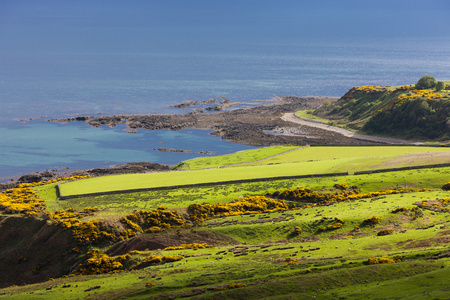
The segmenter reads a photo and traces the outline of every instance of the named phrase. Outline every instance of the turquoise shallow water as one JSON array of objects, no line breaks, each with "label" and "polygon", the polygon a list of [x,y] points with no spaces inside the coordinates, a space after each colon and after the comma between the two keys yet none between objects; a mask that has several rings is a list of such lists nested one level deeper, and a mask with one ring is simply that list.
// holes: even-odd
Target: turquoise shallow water
[{"label": "turquoise shallow water", "polygon": [[[126,133],[123,126],[112,129],[107,127],[93,128],[83,123],[77,122],[62,124],[38,120],[25,124],[17,125],[13,128],[0,128],[1,143],[0,148],[3,157],[0,161],[1,177],[6,177],[38,171],[67,168],[74,170],[101,167],[108,167],[116,164],[145,161],[175,164],[183,160],[201,156],[200,151],[211,151],[218,155],[226,154],[241,150],[250,149],[254,147],[227,142],[215,136],[211,136],[209,130],[187,129],[178,131],[162,130],[153,131],[141,130],[136,133]],[[188,150],[190,152],[174,153],[157,151],[156,148],[168,148]]]}]

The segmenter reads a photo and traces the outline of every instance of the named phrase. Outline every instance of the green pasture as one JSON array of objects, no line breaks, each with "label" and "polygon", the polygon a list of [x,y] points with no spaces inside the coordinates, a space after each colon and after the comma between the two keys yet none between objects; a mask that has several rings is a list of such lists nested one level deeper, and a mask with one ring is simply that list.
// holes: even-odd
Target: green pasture
[{"label": "green pasture", "polygon": [[328,162],[324,161],[318,161],[307,165],[299,164],[288,164],[278,165],[256,166],[233,168],[186,171],[179,171],[155,173],[134,174],[116,175],[92,178],[70,182],[60,184],[61,195],[65,196],[82,194],[145,188],[175,186],[182,185],[208,183],[225,181],[274,177],[314,174],[327,172],[328,168]]},{"label": "green pasture", "polygon": [[[426,214],[416,220],[409,220],[408,214],[391,212],[394,208],[401,207],[413,208],[415,202],[450,197],[450,192],[423,192],[391,195],[376,200],[364,199],[327,206],[288,211],[287,213],[293,214],[294,218],[287,221],[277,222],[255,223],[259,225],[247,224],[251,220],[258,220],[259,215],[247,215],[230,217],[211,220],[205,223],[206,226],[227,221],[237,221],[237,225],[223,225],[219,227],[212,225],[211,231],[231,237],[242,243],[258,244],[269,241],[278,242],[283,240],[293,242],[297,239],[301,239],[310,236],[318,237],[323,240],[343,233],[348,236],[358,235],[366,235],[375,236],[379,230],[388,228],[397,232],[425,226],[427,224],[444,224],[448,219],[448,214],[442,213]],[[331,218],[337,217],[344,220],[344,225],[337,230],[318,232],[318,227],[325,226],[331,223],[318,223],[323,216]],[[381,221],[376,227],[362,225],[363,220],[375,216],[380,217]],[[296,226],[303,228],[301,237],[295,237],[291,234]],[[428,233],[418,232],[414,234],[416,239],[426,238]],[[283,213],[278,212],[264,215],[274,218],[280,217]],[[405,234],[387,238],[391,240],[401,239]],[[385,241],[384,237],[376,237],[381,241]],[[355,226],[361,227],[358,231],[354,231]],[[351,243],[343,241],[346,246]]]},{"label": "green pasture", "polygon": [[[416,165],[445,163],[449,161],[449,156],[432,155],[435,153],[450,153],[450,148],[430,147],[396,146],[381,146],[361,147],[355,146],[351,147],[347,146],[340,147],[314,146],[301,149],[290,152],[258,162],[251,164],[247,164],[247,166],[292,163],[297,163],[301,162],[305,163],[318,161],[327,162],[330,172],[343,172],[347,171],[351,172],[365,170],[411,166]],[[390,161],[401,158],[402,157],[412,157],[406,161]]]},{"label": "green pasture", "polygon": [[[423,169],[359,175],[307,178],[300,179],[278,180],[225,185],[203,186],[188,188],[182,188],[170,190],[157,190],[151,191],[86,197],[63,200],[57,200],[54,185],[49,185],[37,187],[39,194],[46,202],[49,211],[73,208],[80,210],[86,207],[96,206],[100,208],[98,217],[107,218],[117,215],[124,215],[130,213],[134,210],[153,210],[160,206],[165,206],[171,209],[184,209],[194,203],[208,203],[229,202],[243,195],[263,195],[269,192],[300,187],[312,188],[321,192],[333,191],[333,184],[346,182],[349,186],[356,185],[360,187],[362,192],[369,192],[384,189],[394,189],[427,188],[435,190],[439,190],[446,182],[450,181],[450,167],[442,168]],[[444,194],[442,198],[449,197]]]},{"label": "green pasture", "polygon": [[[412,153],[420,153],[423,157],[434,152],[449,152],[448,148],[428,147],[307,147],[262,161],[231,168],[165,172],[157,173],[135,174],[116,175],[92,178],[59,184],[63,196],[113,191],[194,184],[235,180],[265,178],[269,177],[290,176],[336,172],[354,171],[399,166],[385,163],[388,161]],[[442,157],[436,155],[441,160],[434,160],[435,163],[442,162]],[[408,164],[413,164],[413,160]]]},{"label": "green pasture", "polygon": [[[330,170],[340,172],[365,170],[416,165],[444,163],[449,161],[449,156],[432,155],[436,152],[441,153],[450,153],[450,148],[430,147],[402,146],[344,146],[340,147],[318,146],[313,146],[301,148],[294,150],[297,147],[288,147],[276,146],[242,151],[232,154],[221,156],[191,159],[178,164],[182,166],[188,165],[191,170],[212,167],[236,167],[266,165],[303,162],[326,161]],[[400,161],[396,162],[390,162],[391,160],[400,158],[403,157],[411,157],[411,158],[405,162]],[[209,164],[210,160],[214,162],[214,165]],[[277,154],[274,158],[270,156]],[[418,154],[412,157],[413,154]]]},{"label": "green pasture", "polygon": [[230,154],[220,156],[204,157],[197,158],[184,161],[175,166],[175,169],[180,170],[191,170],[207,168],[220,167],[229,165],[234,164],[250,162],[262,159],[288,151],[298,148],[298,146],[275,146],[271,147],[267,147],[248,150],[240,151]]},{"label": "green pasture", "polygon": [[[204,299],[220,299],[224,296],[234,299],[238,298],[255,299],[278,295],[294,295],[300,291],[311,296],[317,296],[324,300],[326,296],[345,295],[354,297],[380,291],[389,297],[389,287],[406,287],[423,281],[424,285],[419,285],[410,290],[409,295],[421,295],[425,289],[439,297],[446,295],[438,292],[449,285],[445,279],[450,265],[449,259],[436,261],[424,260],[428,257],[446,250],[449,246],[420,247],[413,249],[403,249],[400,245],[411,239],[440,237],[444,231],[431,228],[423,230],[412,230],[403,234],[380,237],[367,236],[352,240],[336,239],[324,239],[320,241],[290,243],[291,250],[277,250],[281,245],[274,245],[262,248],[258,245],[244,245],[250,250],[256,250],[247,255],[236,257],[229,252],[217,254],[218,251],[225,251],[233,246],[194,250],[152,251],[151,254],[162,255],[197,255],[177,262],[156,266],[152,266],[138,271],[99,275],[68,277],[37,284],[3,289],[0,299],[82,299],[86,298],[107,299],[146,299],[163,294],[167,297],[187,295],[199,287],[206,289],[199,295]],[[394,264],[366,266],[363,262],[372,256],[383,257],[393,257],[401,254],[406,261]],[[245,283],[247,287],[230,290],[207,291],[206,288],[237,282]],[[285,258],[293,258],[299,262],[294,265],[286,265]],[[321,249],[305,253],[300,250],[312,247]],[[393,244],[392,249],[380,249],[380,245]],[[149,288],[145,286],[149,281],[154,285]],[[85,290],[99,285],[99,289]],[[347,247],[352,247],[356,251],[350,251]],[[151,253],[147,251],[142,256]]]},{"label": "green pasture", "polygon": [[359,284],[349,287],[334,289],[317,295],[317,299],[328,299],[333,298],[337,293],[341,298],[350,299],[387,299],[391,298],[400,299],[448,299],[448,294],[450,286],[447,279],[450,278],[450,266],[446,267],[431,271],[424,274],[392,280],[380,282],[375,282],[368,284]]},{"label": "green pasture", "polygon": [[[391,213],[392,209],[402,205],[411,209],[416,201],[438,199],[450,197],[450,192],[436,189],[432,191],[392,195],[370,199],[362,199],[325,206],[257,215],[233,216],[211,220],[196,228],[182,230],[189,231],[208,231],[233,238],[240,246],[248,247],[249,255],[235,256],[228,251],[233,245],[196,250],[150,251],[157,255],[196,255],[174,263],[148,267],[142,270],[122,273],[61,278],[37,284],[1,289],[0,299],[80,299],[85,298],[108,299],[146,299],[162,295],[166,298],[194,295],[198,288],[205,289],[197,296],[203,299],[241,298],[250,299],[296,296],[300,290],[306,296],[322,299],[343,297],[356,298],[379,292],[389,299],[391,288],[407,288],[423,281],[422,285],[414,287],[407,295],[418,297],[425,291],[436,299],[445,299],[442,290],[448,287],[448,282],[441,277],[448,275],[450,259],[430,260],[426,258],[449,250],[448,244],[441,242],[450,237],[448,213],[425,211],[423,216],[414,220],[406,213]],[[418,178],[440,180],[449,175],[450,168],[442,168],[345,177],[346,182],[366,181],[371,188],[407,182]],[[241,222],[254,220],[262,216],[277,218],[284,213],[292,214],[294,219],[275,223],[241,224],[226,226],[213,224],[234,220]],[[345,225],[336,230],[317,233],[318,222],[323,216],[343,218]],[[311,178],[303,182],[317,189],[328,190],[341,178]],[[387,265],[365,265],[364,261],[373,256],[390,258],[401,254],[406,261]],[[228,290],[211,290],[215,287],[238,282],[245,283],[247,287]],[[382,221],[374,226],[361,226],[362,220],[375,215]],[[397,233],[384,236],[377,236],[378,231],[386,228],[394,229]],[[290,234],[297,225],[303,229],[300,236],[294,237]],[[295,259],[298,264],[288,265],[284,261],[289,258]],[[49,197],[53,194],[50,190],[40,190]],[[301,250],[312,248],[319,250],[305,252]],[[85,290],[95,286],[101,287],[90,291]],[[154,285],[149,288],[145,286],[149,281]],[[355,231],[354,226],[360,226],[360,230]],[[54,205],[65,202],[56,200]],[[293,185],[288,181],[284,181],[286,185]],[[142,255],[151,254],[146,250]],[[216,252],[226,250],[226,254]]]}]

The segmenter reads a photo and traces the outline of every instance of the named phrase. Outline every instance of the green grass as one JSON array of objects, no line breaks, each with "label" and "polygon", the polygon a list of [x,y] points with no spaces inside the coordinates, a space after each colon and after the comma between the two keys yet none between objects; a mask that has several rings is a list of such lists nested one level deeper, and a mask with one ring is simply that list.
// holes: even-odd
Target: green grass
[{"label": "green grass", "polygon": [[[232,242],[224,246],[218,242],[215,247],[206,249],[165,251],[161,250],[145,251],[143,255],[154,254],[158,255],[177,254],[186,256],[210,253],[206,256],[186,257],[180,262],[150,267],[137,271],[98,275],[62,278],[37,284],[0,289],[0,299],[141,299],[186,297],[192,299],[285,299],[302,297],[306,299],[370,299],[377,298],[445,299],[449,289],[450,259],[429,260],[428,257],[449,251],[450,221],[448,213],[425,210],[422,217],[414,219],[407,213],[391,213],[392,209],[400,206],[412,208],[417,201],[450,198],[450,191],[441,190],[442,185],[450,180],[450,167],[347,176],[269,181],[142,192],[79,198],[61,201],[56,200],[55,184],[35,188],[45,200],[49,211],[72,208],[80,210],[86,207],[98,206],[101,210],[90,218],[114,220],[135,210],[152,210],[162,205],[185,212],[186,207],[193,203],[229,202],[245,194],[263,195],[269,192],[302,186],[325,192],[333,192],[335,182],[358,186],[365,192],[388,189],[427,188],[431,191],[390,195],[284,212],[224,217],[207,221],[197,227],[179,229],[182,234],[200,235],[204,232],[226,237],[251,250],[247,256],[235,256],[228,250],[236,246]],[[384,147],[369,147],[370,155],[357,147],[337,147],[327,152],[328,147],[316,147],[316,156],[309,152],[312,147],[277,156],[278,164],[218,169],[101,177],[62,184],[75,190],[91,186],[105,188],[137,184],[158,185],[197,179],[192,174],[202,174],[201,180],[218,180],[213,176],[260,176],[264,174],[286,174],[281,172],[308,172],[312,170],[331,170],[339,168],[344,163],[367,167],[370,161],[379,165],[381,161],[416,150],[431,151],[444,149],[437,148],[390,147],[389,155]],[[318,232],[319,221],[323,216],[343,218],[344,225],[337,230]],[[406,259],[402,262],[382,265],[364,265],[371,256],[391,258],[400,254]],[[219,286],[238,282],[247,284],[246,288],[216,290]],[[382,221],[374,226],[362,226],[363,219],[378,216]],[[394,234],[378,237],[377,232],[387,228],[395,230]],[[297,225],[303,229],[300,237],[290,234]],[[249,223],[263,216],[271,218],[268,222]],[[295,258],[299,263],[286,266],[285,258]],[[293,217],[271,222],[287,213]],[[143,234],[137,238],[155,239],[151,234]],[[166,234],[177,234],[176,229],[169,229]],[[144,285],[150,281],[154,286],[149,288]],[[301,250],[313,248],[318,250],[305,252]],[[99,289],[84,291],[98,285]],[[228,254],[215,254],[225,250]],[[271,246],[260,248],[263,243]],[[278,249],[287,246],[294,249]],[[233,219],[237,224],[229,225]],[[352,159],[358,153],[361,157]]]},{"label": "green grass", "polygon": [[[426,188],[439,189],[442,185],[450,180],[450,167],[445,168],[399,171],[395,172],[325,178],[315,178],[283,180],[225,185],[209,186],[190,188],[183,188],[172,190],[165,190],[86,197],[60,201],[56,201],[56,194],[48,192],[39,194],[45,199],[50,211],[73,208],[80,210],[86,207],[98,206],[100,210],[98,217],[103,218],[108,218],[117,214],[122,215],[127,214],[135,210],[151,210],[163,205],[172,209],[183,209],[194,203],[201,203],[206,202],[210,203],[229,202],[245,194],[262,195],[276,190],[291,189],[300,186],[326,191],[333,188],[334,183],[346,182],[350,185],[358,185],[362,192],[376,191],[383,189],[410,188]],[[38,188],[50,189],[45,186]]]},{"label": "green grass", "polygon": [[408,153],[448,152],[448,148],[430,147],[369,147],[314,147],[310,147],[294,151],[259,162],[231,168],[198,170],[155,173],[118,175],[99,177],[60,184],[62,196],[135,189],[183,185],[225,181],[283,176],[290,176],[325,173],[375,169],[382,167],[395,167],[395,164],[386,165],[385,162],[403,156]]},{"label": "green grass", "polygon": [[333,298],[336,294],[345,299],[388,299],[390,298],[401,299],[405,298],[410,299],[448,299],[448,295],[450,288],[448,281],[450,274],[450,268],[447,264],[447,267],[441,268],[427,273],[399,279],[381,282],[374,282],[370,284],[365,284],[353,285],[349,287],[331,290],[318,296],[317,299],[328,299]]},{"label": "green grass", "polygon": [[438,152],[450,153],[450,149],[437,147],[384,146],[362,147],[355,146],[351,147],[346,146],[342,147],[323,147],[320,146],[301,149],[277,156],[263,161],[247,165],[257,165],[278,164],[304,162],[305,163],[319,161],[326,162],[330,171],[335,172],[355,171],[397,167],[402,167],[408,165],[421,165],[416,161],[422,158],[409,159],[409,162],[388,163],[389,161],[414,154],[420,154],[429,159],[425,160],[425,164],[443,163],[448,162],[448,157],[433,156],[433,153]]},{"label": "green grass", "polygon": [[209,157],[202,157],[184,161],[177,165],[174,169],[181,170],[191,170],[224,166],[238,163],[242,163],[249,162],[262,159],[288,151],[296,148],[299,146],[274,146],[272,147],[267,147],[249,150],[241,151],[231,154],[219,156]]}]

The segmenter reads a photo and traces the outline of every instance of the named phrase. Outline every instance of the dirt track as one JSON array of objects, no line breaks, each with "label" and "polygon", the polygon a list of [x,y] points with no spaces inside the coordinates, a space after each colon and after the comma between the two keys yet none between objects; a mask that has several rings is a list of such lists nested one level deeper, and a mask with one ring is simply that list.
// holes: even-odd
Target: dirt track
[{"label": "dirt track", "polygon": [[334,132],[347,137],[359,140],[381,143],[396,145],[422,145],[425,143],[419,142],[414,142],[406,140],[400,139],[383,137],[371,136],[361,134],[348,130],[339,127],[331,126],[321,122],[313,120],[309,120],[297,117],[294,113],[287,113],[281,117],[282,120],[293,123],[314,128],[318,128],[332,132]]}]

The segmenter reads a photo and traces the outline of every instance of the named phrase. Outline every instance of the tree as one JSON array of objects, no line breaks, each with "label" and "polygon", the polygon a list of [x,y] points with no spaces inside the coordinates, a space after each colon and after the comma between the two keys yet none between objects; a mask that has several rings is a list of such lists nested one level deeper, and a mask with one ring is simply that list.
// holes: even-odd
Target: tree
[{"label": "tree", "polygon": [[436,86],[436,80],[433,76],[425,75],[426,76],[422,76],[418,81],[415,86],[418,89],[427,89],[432,88]]},{"label": "tree", "polygon": [[444,89],[445,87],[445,83],[441,81],[438,81],[436,84],[436,91],[440,91]]}]

